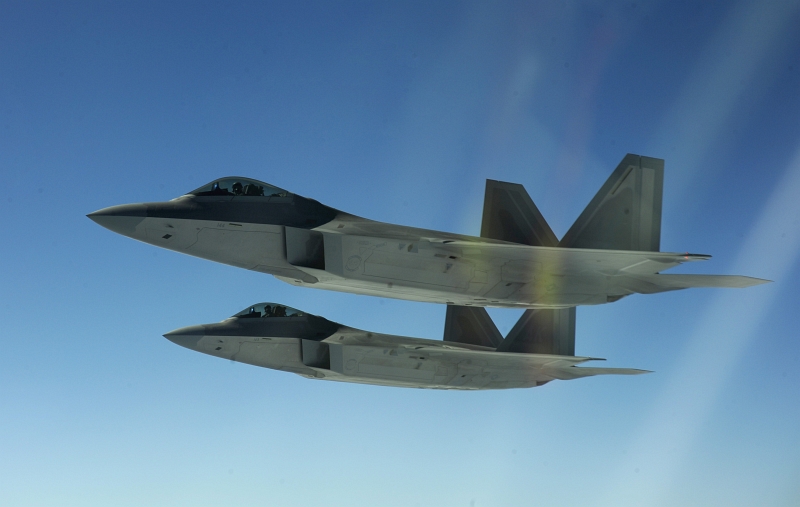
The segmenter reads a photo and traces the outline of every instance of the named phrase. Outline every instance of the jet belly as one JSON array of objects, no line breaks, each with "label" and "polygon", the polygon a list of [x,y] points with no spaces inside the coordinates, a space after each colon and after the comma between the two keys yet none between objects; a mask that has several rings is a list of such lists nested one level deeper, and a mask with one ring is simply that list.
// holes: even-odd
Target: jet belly
[{"label": "jet belly", "polygon": [[281,275],[298,277],[297,270],[287,263],[284,251],[284,227],[276,225],[226,222],[180,218],[144,217],[115,217],[111,219],[126,224],[124,234],[140,241],[182,253],[242,268]]},{"label": "jet belly", "polygon": [[261,265],[285,265],[283,250],[282,228],[278,226],[248,224],[216,223],[206,222],[197,232],[197,242],[185,252],[191,255],[214,260],[227,264],[248,269],[255,269]]},{"label": "jet belly", "polygon": [[[458,247],[425,240],[412,241],[332,233],[327,231],[301,231],[295,234],[287,227],[286,252],[310,250],[310,234],[316,234],[320,259],[315,260],[308,256],[288,261],[317,281],[312,287],[338,291],[410,300],[463,305],[539,308],[557,308],[587,304],[607,303],[606,276],[598,273],[573,273],[566,271],[554,252],[527,247],[521,252],[488,244]],[[285,281],[298,285],[291,277],[280,277]]]},{"label": "jet belly", "polygon": [[378,346],[330,343],[330,372],[324,372],[326,380],[331,380],[391,386],[444,389],[473,390],[530,387],[541,384],[552,379],[535,370],[502,358],[496,353],[488,351],[450,350],[438,347],[432,350],[405,346]]},{"label": "jet belly", "polygon": [[[523,355],[512,358],[486,350],[449,349],[434,341],[383,336],[351,329],[334,335],[322,342],[312,342],[295,338],[277,338],[210,335],[203,335],[194,343],[184,346],[209,355],[266,368],[290,372],[311,378],[386,386],[465,390],[500,389],[537,386],[553,379],[525,365]],[[304,358],[304,341],[327,347],[330,359],[329,365],[318,367],[308,366],[308,358]]]},{"label": "jet belly", "polygon": [[316,376],[315,371],[303,364],[301,353],[301,340],[296,338],[245,337],[236,336],[203,336],[197,343],[195,350],[213,356],[266,368],[290,372],[312,377]]},{"label": "jet belly", "polygon": [[551,379],[525,363],[524,355],[516,354],[512,355],[495,353],[493,349],[479,346],[461,344],[446,345],[439,341],[384,335],[343,327],[340,331],[323,341],[329,349],[330,362],[327,369],[316,369],[321,377],[328,380],[400,387],[471,390],[528,387],[539,385]]},{"label": "jet belly", "polygon": [[307,256],[293,264],[286,254],[293,251],[292,241],[300,234],[302,251],[308,250],[312,231],[272,225],[148,217],[142,221],[143,241],[191,255],[247,269],[270,273],[290,283],[347,292],[444,303],[490,305],[494,306],[550,308],[607,302],[605,277],[591,273],[559,274],[551,252],[528,251],[525,260],[508,256],[508,251],[485,245],[480,248],[444,248],[439,244],[423,240],[412,242],[370,237],[319,233],[321,264]]},{"label": "jet belly", "polygon": [[412,241],[323,232],[325,252],[325,271],[330,277],[320,280],[323,288],[402,299],[419,300],[442,303],[454,302],[469,303],[490,284],[499,282],[500,272],[478,259],[469,259],[450,249],[443,249],[440,244],[424,240]]}]

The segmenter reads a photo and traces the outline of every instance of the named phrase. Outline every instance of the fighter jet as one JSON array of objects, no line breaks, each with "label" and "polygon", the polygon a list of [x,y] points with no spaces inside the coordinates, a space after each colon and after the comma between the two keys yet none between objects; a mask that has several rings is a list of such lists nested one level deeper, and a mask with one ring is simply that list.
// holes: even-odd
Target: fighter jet
[{"label": "fighter jet", "polygon": [[213,356],[273,369],[291,372],[308,378],[388,386],[464,390],[503,389],[540,386],[554,379],[567,380],[603,374],[633,375],[649,372],[637,369],[581,367],[577,365],[597,358],[576,357],[563,348],[570,343],[558,341],[566,336],[552,321],[541,321],[537,313],[525,314],[504,340],[484,308],[451,307],[445,326],[444,341],[422,339],[373,333],[345,326],[280,304],[260,302],[219,323],[185,327],[163,335],[178,345]]},{"label": "fighter jet", "polygon": [[613,302],[634,293],[648,294],[694,287],[747,287],[767,281],[743,276],[659,274],[682,263],[709,259],[708,255],[660,252],[660,238],[664,160],[629,154],[625,157],[565,235],[559,241],[521,184],[487,180],[481,235],[476,237],[376,222],[328,207],[318,202],[256,180],[239,177],[221,178],[170,201],[113,206],[91,213],[88,217],[110,230],[153,245],[271,275],[290,284],[360,294],[463,306],[560,309]]}]

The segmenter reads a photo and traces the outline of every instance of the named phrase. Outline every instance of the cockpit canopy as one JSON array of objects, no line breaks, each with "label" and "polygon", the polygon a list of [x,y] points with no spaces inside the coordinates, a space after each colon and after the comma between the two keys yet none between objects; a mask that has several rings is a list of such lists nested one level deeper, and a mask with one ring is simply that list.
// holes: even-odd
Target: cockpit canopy
[{"label": "cockpit canopy", "polygon": [[271,197],[286,197],[291,195],[289,192],[260,181],[246,178],[236,177],[227,177],[212,182],[189,193],[189,195],[202,196],[238,196]]},{"label": "cockpit canopy", "polygon": [[274,303],[258,303],[260,304],[253,305],[234,315],[233,318],[266,318],[289,317],[301,317],[305,316],[305,313],[293,308],[287,306]]}]

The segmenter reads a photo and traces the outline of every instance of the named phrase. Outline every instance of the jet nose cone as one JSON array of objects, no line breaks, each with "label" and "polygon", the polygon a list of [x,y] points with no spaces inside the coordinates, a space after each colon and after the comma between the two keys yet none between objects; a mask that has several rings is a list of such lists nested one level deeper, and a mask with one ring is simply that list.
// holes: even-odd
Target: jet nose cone
[{"label": "jet nose cone", "polygon": [[102,226],[114,232],[127,236],[133,236],[136,231],[136,226],[140,224],[147,215],[147,207],[143,204],[128,204],[109,207],[94,212],[87,215],[87,217]]},{"label": "jet nose cone", "polygon": [[183,327],[167,333],[163,335],[166,338],[176,344],[191,349],[196,349],[197,344],[201,338],[205,335],[205,330],[203,326],[197,325],[193,326]]}]

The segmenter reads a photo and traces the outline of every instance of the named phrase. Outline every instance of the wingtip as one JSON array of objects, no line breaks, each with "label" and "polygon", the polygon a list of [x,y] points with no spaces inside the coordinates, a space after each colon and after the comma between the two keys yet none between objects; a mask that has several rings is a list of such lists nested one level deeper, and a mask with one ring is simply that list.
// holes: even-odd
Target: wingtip
[{"label": "wingtip", "polygon": [[744,288],[761,285],[775,282],[772,280],[750,277],[743,276],[742,279],[746,281],[741,287]]},{"label": "wingtip", "polygon": [[687,252],[682,256],[688,261],[703,261],[710,260],[713,256],[709,254],[705,254],[691,253]]}]

